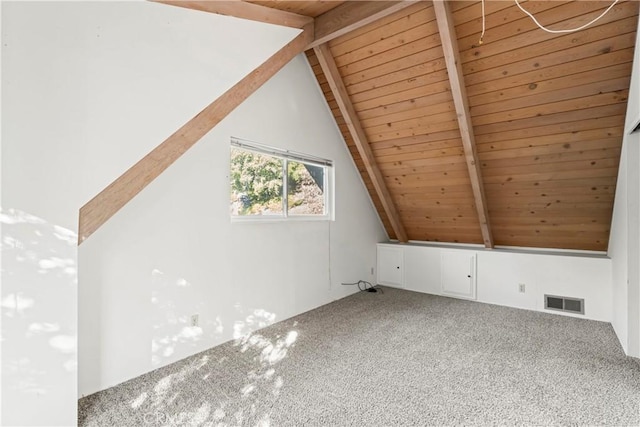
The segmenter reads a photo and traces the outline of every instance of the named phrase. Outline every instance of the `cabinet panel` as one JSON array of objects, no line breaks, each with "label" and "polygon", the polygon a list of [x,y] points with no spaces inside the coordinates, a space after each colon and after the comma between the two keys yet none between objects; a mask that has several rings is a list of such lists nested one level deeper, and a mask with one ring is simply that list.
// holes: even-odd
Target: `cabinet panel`
[{"label": "cabinet panel", "polygon": [[404,250],[404,287],[410,290],[438,295],[441,294],[441,280],[440,273],[441,261],[439,248],[415,247],[406,247]]},{"label": "cabinet panel", "polygon": [[476,299],[476,253],[467,251],[455,250],[442,250],[441,255],[441,278],[442,294],[449,296],[466,299]]},{"label": "cabinet panel", "polygon": [[377,251],[377,283],[397,287],[403,287],[404,283],[404,258],[403,249],[384,246],[378,246]]}]

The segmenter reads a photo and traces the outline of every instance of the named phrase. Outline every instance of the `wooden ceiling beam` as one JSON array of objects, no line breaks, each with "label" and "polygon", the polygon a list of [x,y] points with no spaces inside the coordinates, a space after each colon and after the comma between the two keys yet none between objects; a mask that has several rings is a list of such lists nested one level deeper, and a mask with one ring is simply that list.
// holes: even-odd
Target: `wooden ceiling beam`
[{"label": "wooden ceiling beam", "polygon": [[313,48],[342,114],[369,176],[394,232],[400,242],[408,242],[407,234],[401,221],[397,210],[386,185],[382,174],[376,162],[365,133],[360,123],[332,54],[327,44],[323,44]]},{"label": "wooden ceiling beam", "polygon": [[211,0],[150,0],[155,2],[175,6],[218,14],[256,21],[295,28],[303,28],[315,20],[311,17],[247,2],[239,0],[223,0],[225,1]]},{"label": "wooden ceiling beam", "polygon": [[475,203],[484,243],[487,248],[493,248],[494,244],[490,224],[486,198],[476,147],[465,84],[461,66],[460,57],[453,19],[448,4],[445,0],[433,0],[436,19],[440,35],[453,98],[456,111],[468,170],[473,192]]},{"label": "wooden ceiling beam", "polygon": [[79,245],[133,198],[246,99],[258,89],[297,55],[303,52],[313,39],[313,22],[303,28],[303,32],[268,59],[185,124],[82,207],[79,213]]},{"label": "wooden ceiling beam", "polygon": [[364,26],[370,23],[383,18],[414,4],[417,0],[403,0],[401,1],[348,1],[322,14],[315,19],[315,39],[309,48],[316,47],[340,36]]}]

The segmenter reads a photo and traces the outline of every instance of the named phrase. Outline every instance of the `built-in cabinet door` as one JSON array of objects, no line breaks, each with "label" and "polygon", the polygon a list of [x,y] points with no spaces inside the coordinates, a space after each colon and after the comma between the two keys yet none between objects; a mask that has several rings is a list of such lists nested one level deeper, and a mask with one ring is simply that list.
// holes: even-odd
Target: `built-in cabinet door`
[{"label": "built-in cabinet door", "polygon": [[477,257],[475,252],[456,250],[443,250],[441,252],[441,287],[443,295],[466,299],[476,299],[476,261]]},{"label": "built-in cabinet door", "polygon": [[377,246],[377,283],[397,287],[403,287],[404,281],[404,260],[403,249],[385,246]]}]

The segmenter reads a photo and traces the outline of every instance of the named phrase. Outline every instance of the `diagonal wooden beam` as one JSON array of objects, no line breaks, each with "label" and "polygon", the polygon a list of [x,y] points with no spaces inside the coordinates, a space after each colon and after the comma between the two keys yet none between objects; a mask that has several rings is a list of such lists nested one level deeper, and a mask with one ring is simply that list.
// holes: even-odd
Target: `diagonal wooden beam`
[{"label": "diagonal wooden beam", "polygon": [[178,0],[150,0],[155,2],[218,14],[273,24],[297,28],[302,28],[312,22],[313,18],[307,16],[250,3],[239,0]]},{"label": "diagonal wooden beam", "polygon": [[304,28],[303,32],[194,117],[82,207],[79,214],[79,245],[134,197],[223,119],[296,56],[303,52],[313,38],[313,23]]},{"label": "diagonal wooden beam", "polygon": [[494,244],[490,224],[481,171],[480,169],[466,91],[461,65],[454,24],[448,5],[444,0],[434,0],[433,4],[442,44],[450,85],[458,120],[467,165],[483,239],[486,248],[493,248]]},{"label": "diagonal wooden beam", "polygon": [[360,123],[334,59],[327,44],[323,44],[313,48],[336,100],[367,171],[398,240],[402,242],[407,242],[408,238],[393,201],[385,183],[384,178],[376,162],[365,133]]},{"label": "diagonal wooden beam", "polygon": [[321,45],[342,35],[401,10],[415,3],[415,0],[404,0],[402,1],[348,1],[322,14],[315,19],[315,39],[309,48]]}]

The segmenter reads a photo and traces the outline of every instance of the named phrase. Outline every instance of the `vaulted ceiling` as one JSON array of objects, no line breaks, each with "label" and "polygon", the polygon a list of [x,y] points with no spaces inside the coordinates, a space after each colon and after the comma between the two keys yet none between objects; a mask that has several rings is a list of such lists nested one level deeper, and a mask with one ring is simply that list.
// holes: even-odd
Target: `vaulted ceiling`
[{"label": "vaulted ceiling", "polygon": [[[372,153],[409,240],[484,243],[477,203],[486,204],[487,223],[494,245],[594,250],[607,250],[633,55],[638,8],[638,2],[619,3],[589,28],[571,34],[551,34],[541,30],[511,1],[485,1],[486,32],[481,45],[479,39],[482,30],[481,3],[477,2],[450,2],[452,16],[484,199],[475,198],[433,3],[423,1],[329,42],[329,48]],[[577,27],[599,15],[611,2],[576,2],[530,1],[523,4],[544,25],[554,28]],[[398,236],[375,188],[315,52],[307,51],[309,61],[390,237]]]},{"label": "vaulted ceiling", "polygon": [[[282,0],[234,1],[157,0],[162,3],[304,29],[299,36],[180,129],[80,209],[80,243],[295,55],[304,51],[387,232],[392,239],[497,245],[606,251],[608,244],[638,20],[639,1],[619,1],[598,20],[576,32],[545,32],[512,1],[488,0],[482,1],[290,1]],[[595,19],[611,5],[612,1],[519,1],[542,25],[557,30],[581,27]]]}]

